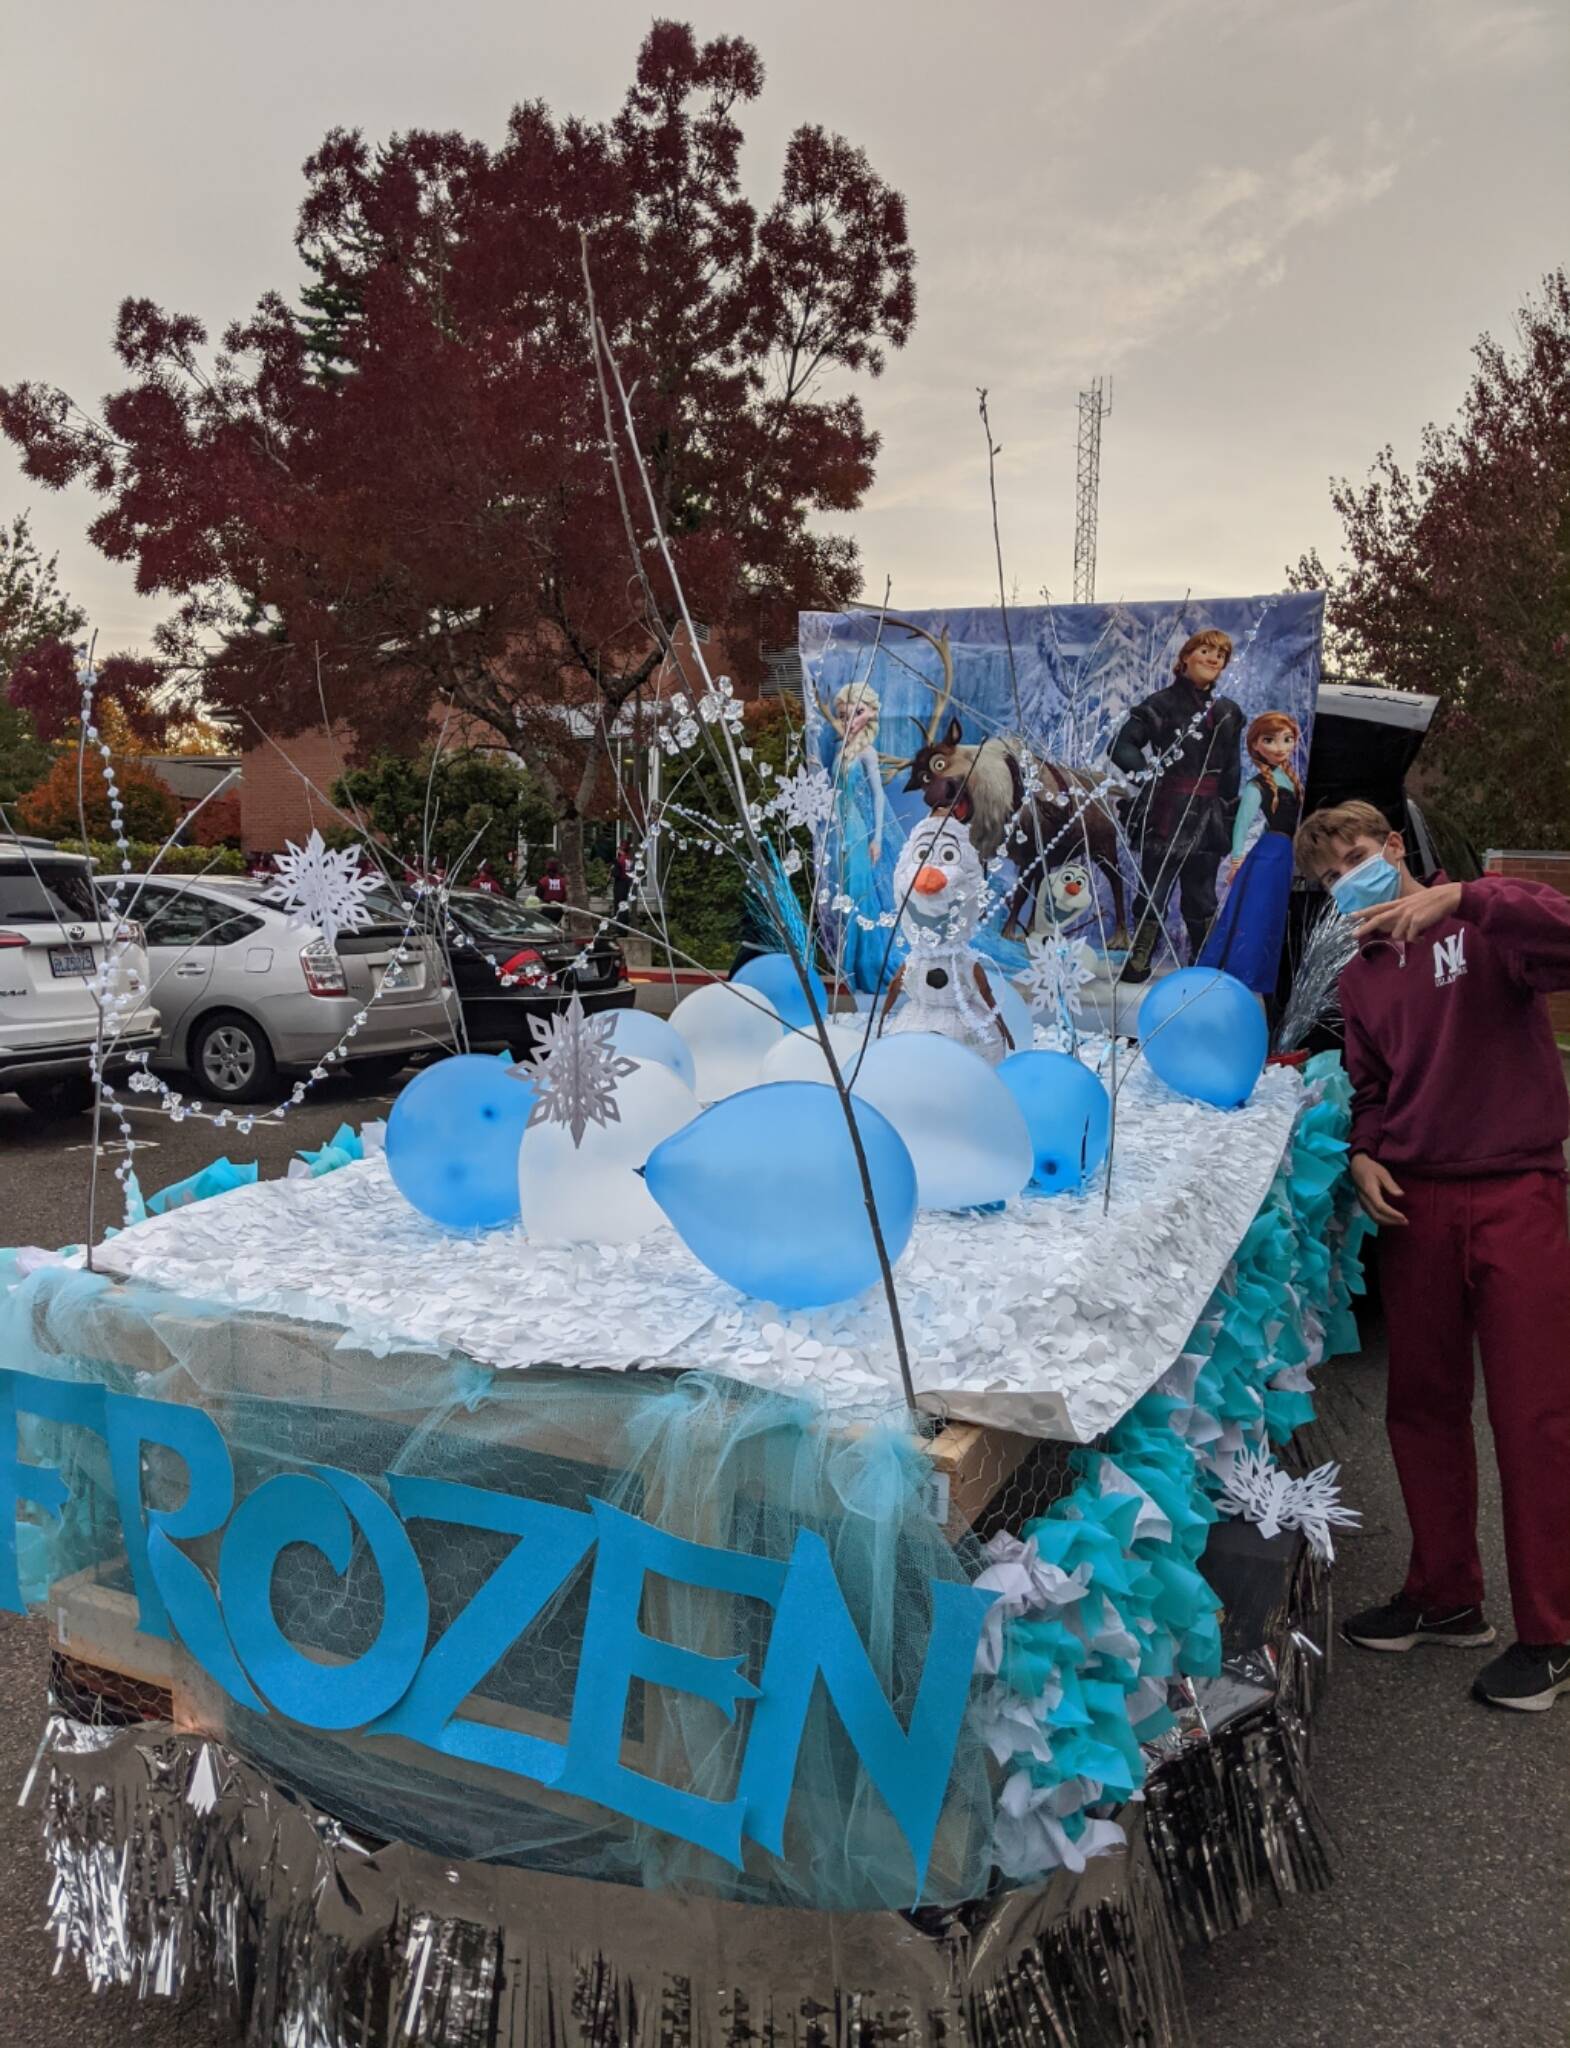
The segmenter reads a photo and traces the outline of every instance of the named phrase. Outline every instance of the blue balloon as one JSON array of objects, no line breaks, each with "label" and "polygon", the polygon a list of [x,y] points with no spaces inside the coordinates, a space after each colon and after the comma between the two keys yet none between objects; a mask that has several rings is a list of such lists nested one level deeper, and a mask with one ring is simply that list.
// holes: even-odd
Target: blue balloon
[{"label": "blue balloon", "polygon": [[1139,1005],[1138,1028],[1142,1050],[1154,1072],[1175,1091],[1225,1110],[1245,1105],[1266,1063],[1269,1035],[1263,1010],[1256,996],[1234,977],[1218,969],[1200,966],[1179,970],[1153,983]]},{"label": "blue balloon", "polygon": [[[655,1148],[644,1169],[648,1189],[691,1251],[710,1270],[743,1293],[788,1308],[815,1307],[854,1297],[879,1279],[879,1268],[853,1147],[839,1096],[826,1083],[782,1082],[756,1086],[725,1098]],[[910,1240],[917,1208],[916,1172],[908,1150],[891,1123],[868,1103],[854,1107],[888,1257],[896,1260]]]},{"label": "blue balloon", "polygon": [[665,1018],[633,1007],[610,1012],[612,1023],[612,1038],[617,1050],[629,1057],[656,1062],[670,1069],[690,1088],[696,1087],[696,1072],[694,1059],[685,1039]]},{"label": "blue balloon", "polygon": [[[789,954],[774,952],[755,956],[730,978],[737,984],[752,987],[769,998],[787,1025],[797,1028],[811,1028],[812,1012]],[[830,1014],[826,990],[815,968],[809,963],[808,972],[814,996],[823,1016]]]},{"label": "blue balloon", "polygon": [[1060,1052],[1027,1050],[1005,1058],[996,1071],[1022,1109],[1031,1134],[1034,1162],[1030,1188],[1046,1194],[1080,1192],[1102,1163],[1108,1150],[1112,1101],[1099,1077],[1076,1059]]},{"label": "blue balloon", "polygon": [[394,1102],[387,1123],[385,1149],[391,1177],[407,1201],[427,1217],[452,1229],[486,1228],[517,1220],[519,1214],[518,1155],[535,1095],[533,1084],[489,1056],[458,1055],[440,1061],[408,1082]]}]

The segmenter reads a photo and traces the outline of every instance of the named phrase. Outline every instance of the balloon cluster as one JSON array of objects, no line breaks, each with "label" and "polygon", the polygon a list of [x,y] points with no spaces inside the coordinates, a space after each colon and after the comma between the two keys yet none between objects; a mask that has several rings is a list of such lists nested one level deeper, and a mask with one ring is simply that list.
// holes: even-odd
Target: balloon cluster
[{"label": "balloon cluster", "polygon": [[[861,1157],[816,1031],[789,1027],[786,1012],[811,1016],[797,979],[787,985],[769,955],[742,985],[708,984],[685,997],[668,1021],[623,1010],[578,1050],[589,1065],[610,1049],[616,1074],[598,1108],[573,1127],[545,1113],[557,1072],[549,1063],[540,1076],[479,1055],[454,1056],[424,1071],[401,1092],[389,1117],[385,1151],[393,1180],[411,1204],[448,1229],[471,1230],[518,1222],[539,1243],[632,1243],[668,1221],[702,1264],[745,1294],[795,1309],[848,1299],[878,1281],[881,1261],[866,1207],[869,1190],[890,1261],[908,1245],[918,1208],[955,1210],[1003,1204],[1022,1193],[1080,1194],[1106,1159],[1112,1115],[1106,1088],[1086,1066],[1062,1053],[1021,1049],[995,1067],[956,1038],[919,1031],[874,1038],[865,1018],[834,1020],[826,1029],[851,1104]],[[1224,1108],[1246,1101],[1265,1060],[1264,1018],[1252,996],[1225,974],[1195,968],[1168,977],[1145,996],[1140,1019],[1145,1056],[1168,1085]]]}]

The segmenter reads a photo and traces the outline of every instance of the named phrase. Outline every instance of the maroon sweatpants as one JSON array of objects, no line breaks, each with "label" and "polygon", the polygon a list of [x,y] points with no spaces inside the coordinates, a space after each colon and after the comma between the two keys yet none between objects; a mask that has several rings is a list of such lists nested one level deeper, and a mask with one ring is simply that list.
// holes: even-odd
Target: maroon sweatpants
[{"label": "maroon sweatpants", "polygon": [[1474,1337],[1479,1348],[1501,1482],[1506,1555],[1517,1637],[1533,1645],[1570,1643],[1570,1242],[1564,1180],[1548,1171],[1468,1180],[1421,1180],[1397,1171],[1408,1225],[1380,1232],[1381,1279],[1389,1341],[1387,1426],[1413,1537],[1406,1594],[1431,1613],[1482,1603],[1484,1584],[1476,1534],[1477,1482],[1473,1433]]}]

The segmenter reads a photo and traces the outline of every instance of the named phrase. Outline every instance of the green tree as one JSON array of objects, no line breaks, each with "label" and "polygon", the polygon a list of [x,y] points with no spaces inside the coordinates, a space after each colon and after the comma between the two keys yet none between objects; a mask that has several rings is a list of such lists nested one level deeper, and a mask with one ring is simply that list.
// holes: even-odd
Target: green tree
[{"label": "green tree", "polygon": [[0,802],[10,806],[50,771],[50,749],[39,739],[30,712],[7,701],[11,674],[19,658],[46,640],[67,641],[83,630],[87,616],[60,587],[56,555],[45,559],[32,536],[28,514],[18,513],[8,527],[0,528]]},{"label": "green tree", "polygon": [[433,770],[431,753],[418,757],[388,753],[377,756],[369,766],[351,770],[333,785],[333,801],[344,809],[356,812],[399,858],[420,865],[441,863],[454,881],[461,861],[464,875],[472,875],[482,860],[504,873],[510,869],[519,837],[534,843],[550,837],[552,812],[530,773],[500,753],[480,748],[441,754]]},{"label": "green tree", "polygon": [[[666,928],[678,967],[693,961],[722,972],[729,969],[744,938],[751,936],[746,905],[746,876],[750,866],[741,843],[735,808],[701,746],[669,759],[665,767],[666,808],[659,855]],[[800,762],[801,728],[783,699],[767,699],[747,705],[744,742],[752,757],[747,766],[750,798],[756,803],[770,796],[776,778]],[[797,879],[798,900],[810,924],[811,914],[805,879],[807,844],[802,840],[803,868]],[[768,836],[782,854],[787,852],[787,840],[776,830]]]}]

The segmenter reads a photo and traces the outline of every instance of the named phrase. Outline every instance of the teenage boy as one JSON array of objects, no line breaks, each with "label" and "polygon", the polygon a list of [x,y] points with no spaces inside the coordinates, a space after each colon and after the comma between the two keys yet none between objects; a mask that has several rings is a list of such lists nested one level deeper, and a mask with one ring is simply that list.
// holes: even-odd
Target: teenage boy
[{"label": "teenage boy", "polygon": [[1359,925],[1359,951],[1340,978],[1348,1070],[1355,1089],[1350,1168],[1364,1210],[1381,1228],[1380,1267],[1389,1345],[1387,1427],[1413,1537],[1406,1585],[1391,1601],[1345,1622],[1345,1637],[1368,1650],[1401,1651],[1429,1642],[1471,1649],[1491,1642],[1476,1535],[1477,1483],[1472,1423],[1474,1339],[1479,1348],[1501,1482],[1506,1555],[1518,1641],[1476,1676],[1472,1695],[1495,1706],[1543,1711],[1570,1688],[1570,1253],[1564,1157],[1570,1105],[1544,994],[1570,987],[1570,902],[1547,886],[1502,878],[1421,886],[1407,869],[1402,838],[1370,804],[1350,803],[1312,814],[1298,832],[1298,862]]}]

